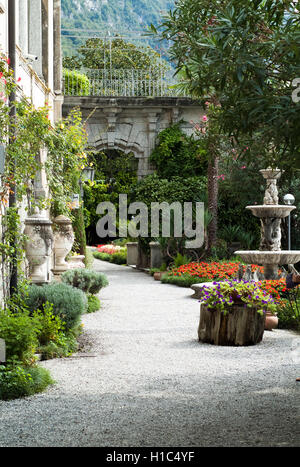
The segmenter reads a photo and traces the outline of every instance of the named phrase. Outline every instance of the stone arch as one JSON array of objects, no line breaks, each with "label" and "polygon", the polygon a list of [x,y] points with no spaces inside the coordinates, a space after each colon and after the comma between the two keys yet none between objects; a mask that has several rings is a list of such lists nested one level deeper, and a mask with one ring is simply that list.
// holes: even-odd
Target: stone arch
[{"label": "stone arch", "polygon": [[145,150],[139,143],[133,142],[128,142],[124,140],[116,139],[110,141],[103,139],[99,139],[93,144],[94,148],[98,151],[107,150],[119,150],[127,154],[132,153],[138,161],[138,166],[137,175],[139,179],[148,174],[149,172],[148,162],[148,158],[145,154]]}]

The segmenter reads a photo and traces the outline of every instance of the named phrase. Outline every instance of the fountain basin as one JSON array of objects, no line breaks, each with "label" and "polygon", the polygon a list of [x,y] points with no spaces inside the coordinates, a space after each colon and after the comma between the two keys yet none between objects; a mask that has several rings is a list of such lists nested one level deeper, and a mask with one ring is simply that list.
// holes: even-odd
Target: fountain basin
[{"label": "fountain basin", "polygon": [[300,260],[300,251],[296,250],[267,251],[254,250],[252,251],[236,251],[234,254],[241,257],[241,258],[245,263],[249,264],[268,265],[266,264],[279,265],[297,264]]},{"label": "fountain basin", "polygon": [[248,206],[245,208],[251,210],[252,214],[257,217],[262,218],[271,218],[282,219],[288,217],[293,210],[296,209],[296,206],[278,205],[256,205],[252,206]]},{"label": "fountain basin", "polygon": [[236,251],[235,254],[241,257],[244,262],[248,264],[255,264],[264,266],[264,276],[266,280],[278,280],[281,276],[279,272],[279,266],[299,263],[300,259],[300,251],[293,250],[269,251],[265,251],[255,250],[253,251]]}]

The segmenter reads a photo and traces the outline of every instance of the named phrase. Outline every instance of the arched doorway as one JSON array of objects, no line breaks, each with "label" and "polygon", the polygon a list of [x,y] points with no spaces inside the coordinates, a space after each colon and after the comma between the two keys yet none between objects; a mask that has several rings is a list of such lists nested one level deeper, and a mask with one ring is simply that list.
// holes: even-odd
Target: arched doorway
[{"label": "arched doorway", "polygon": [[96,229],[96,224],[99,217],[95,212],[99,203],[106,201],[113,203],[118,211],[119,194],[127,194],[129,200],[132,193],[132,189],[136,184],[138,180],[138,160],[133,152],[125,152],[119,149],[113,148],[114,149],[95,150],[90,153],[90,157],[95,169],[95,175],[94,182],[84,186],[84,210],[87,244],[90,245],[95,245],[108,242],[114,239],[112,238],[101,239],[97,236]]}]

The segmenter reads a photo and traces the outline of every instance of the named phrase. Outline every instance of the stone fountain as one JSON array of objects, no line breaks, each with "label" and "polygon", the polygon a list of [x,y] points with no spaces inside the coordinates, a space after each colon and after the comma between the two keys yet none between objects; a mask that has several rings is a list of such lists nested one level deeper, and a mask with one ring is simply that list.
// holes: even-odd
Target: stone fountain
[{"label": "stone fountain", "polygon": [[281,250],[281,220],[289,216],[296,206],[279,205],[279,201],[277,183],[282,173],[279,169],[273,169],[269,168],[264,170],[259,170],[266,181],[266,188],[263,205],[248,206],[245,208],[251,210],[252,214],[261,219],[261,238],[259,250],[255,251],[236,251],[235,254],[241,257],[244,262],[248,264],[256,264],[264,266],[264,278],[268,280],[273,279],[278,279],[280,276],[279,271],[279,267],[285,265],[293,265],[300,261],[300,251],[286,250]]}]

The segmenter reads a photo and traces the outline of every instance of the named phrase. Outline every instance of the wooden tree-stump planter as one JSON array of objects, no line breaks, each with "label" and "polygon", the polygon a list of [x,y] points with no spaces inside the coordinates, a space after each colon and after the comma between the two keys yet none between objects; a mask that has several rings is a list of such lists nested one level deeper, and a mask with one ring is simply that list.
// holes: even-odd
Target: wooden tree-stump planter
[{"label": "wooden tree-stump planter", "polygon": [[200,313],[200,321],[198,331],[199,341],[216,345],[227,346],[245,346],[254,345],[262,341],[265,325],[265,314],[262,315],[258,312],[256,307],[246,308],[242,305],[234,305],[230,306],[225,314],[219,310],[215,309],[208,309],[206,305],[201,304]]}]

